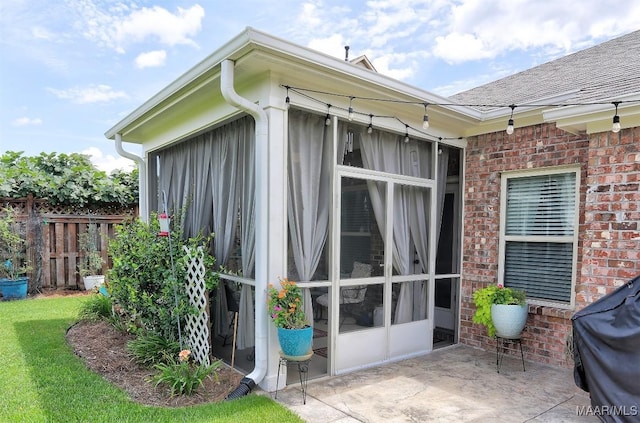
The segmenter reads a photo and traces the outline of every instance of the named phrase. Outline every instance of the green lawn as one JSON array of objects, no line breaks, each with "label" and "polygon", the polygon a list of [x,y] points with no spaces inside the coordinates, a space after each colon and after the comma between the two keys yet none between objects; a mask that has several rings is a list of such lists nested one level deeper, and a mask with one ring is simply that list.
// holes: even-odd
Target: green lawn
[{"label": "green lawn", "polygon": [[62,298],[32,299],[0,303],[0,422],[221,422],[302,422],[296,415],[267,397],[251,394],[241,399],[222,403],[180,408],[166,408],[143,406],[129,400],[125,392],[115,387],[97,375],[87,370],[83,363],[73,353],[65,340],[65,331],[76,319],[78,307],[86,297],[66,297]]}]

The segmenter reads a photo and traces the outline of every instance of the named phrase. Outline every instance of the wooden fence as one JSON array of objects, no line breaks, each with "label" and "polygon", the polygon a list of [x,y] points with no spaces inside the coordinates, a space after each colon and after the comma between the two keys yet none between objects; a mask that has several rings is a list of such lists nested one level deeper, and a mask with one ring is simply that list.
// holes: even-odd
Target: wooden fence
[{"label": "wooden fence", "polygon": [[11,207],[15,212],[16,221],[24,224],[27,243],[27,253],[32,269],[29,273],[29,293],[48,290],[65,289],[83,289],[82,279],[78,272],[78,265],[84,254],[79,250],[78,240],[79,234],[86,232],[89,225],[95,225],[98,233],[98,249],[103,259],[103,274],[111,265],[108,255],[108,243],[115,233],[115,225],[138,215],[138,208],[108,207],[79,209],[63,206],[54,206],[43,200],[38,200],[30,196],[23,199],[1,199],[2,207]]}]

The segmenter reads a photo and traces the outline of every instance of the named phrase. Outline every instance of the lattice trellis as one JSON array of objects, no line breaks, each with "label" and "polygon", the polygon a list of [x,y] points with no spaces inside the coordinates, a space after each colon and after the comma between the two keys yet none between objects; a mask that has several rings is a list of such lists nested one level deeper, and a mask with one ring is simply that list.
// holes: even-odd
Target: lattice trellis
[{"label": "lattice trellis", "polygon": [[205,282],[205,274],[204,251],[202,247],[191,249],[185,246],[183,247],[188,258],[187,281],[186,279],[187,288],[190,304],[200,312],[196,316],[190,315],[187,318],[186,334],[188,344],[190,345],[193,359],[201,364],[210,365],[210,357],[209,359],[210,346],[209,342],[210,338],[207,310],[207,302]]}]

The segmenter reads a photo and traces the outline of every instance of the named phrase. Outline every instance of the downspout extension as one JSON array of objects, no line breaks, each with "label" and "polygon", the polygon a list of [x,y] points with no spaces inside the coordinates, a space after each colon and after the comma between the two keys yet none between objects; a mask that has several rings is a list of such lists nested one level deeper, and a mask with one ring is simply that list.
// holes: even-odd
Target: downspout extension
[{"label": "downspout extension", "polygon": [[121,133],[116,133],[115,138],[115,145],[117,153],[121,156],[130,159],[137,163],[139,172],[139,216],[144,222],[148,222],[148,199],[146,191],[147,191],[147,179],[146,164],[143,158],[132,153],[123,150]]},{"label": "downspout extension", "polygon": [[267,298],[267,262],[266,253],[267,249],[268,223],[266,211],[268,207],[268,173],[265,159],[268,155],[267,143],[268,139],[268,116],[260,106],[239,95],[234,89],[234,64],[232,60],[227,59],[221,62],[221,92],[224,99],[231,105],[250,114],[255,119],[255,133],[256,199],[255,206],[258,211],[255,224],[256,230],[256,251],[255,274],[255,365],[254,370],[243,379],[238,387],[227,396],[227,400],[237,399],[248,394],[256,385],[262,381],[267,371],[268,327]]}]

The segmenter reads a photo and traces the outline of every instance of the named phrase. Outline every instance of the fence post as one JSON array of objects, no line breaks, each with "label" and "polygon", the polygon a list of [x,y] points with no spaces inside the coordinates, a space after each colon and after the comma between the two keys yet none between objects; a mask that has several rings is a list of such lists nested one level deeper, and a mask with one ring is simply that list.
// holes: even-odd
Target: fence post
[{"label": "fence post", "polygon": [[33,194],[29,193],[26,198],[25,210],[26,214],[25,218],[26,240],[26,247],[27,245],[26,255],[32,268],[27,273],[29,280],[28,292],[32,293],[40,288],[40,275],[38,271],[41,267],[38,261],[38,256],[37,254],[40,249],[40,240],[37,239],[37,229],[35,226],[38,220],[36,215],[37,213]]}]

